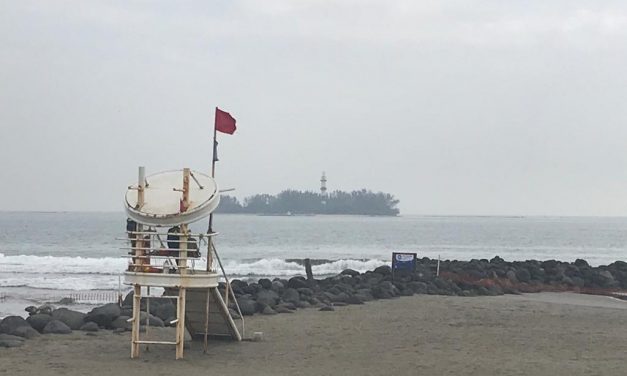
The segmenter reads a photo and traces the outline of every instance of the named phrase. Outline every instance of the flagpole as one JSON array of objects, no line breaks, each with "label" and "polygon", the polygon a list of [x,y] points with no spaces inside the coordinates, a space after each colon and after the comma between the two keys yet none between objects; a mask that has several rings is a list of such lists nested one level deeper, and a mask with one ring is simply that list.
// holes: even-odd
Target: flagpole
[{"label": "flagpole", "polygon": [[[217,118],[217,113],[218,107],[215,108],[214,127],[213,141],[212,150],[213,148],[212,157],[212,162],[211,177],[215,179],[215,175],[216,155],[217,149],[216,145],[217,139],[217,130],[216,126]],[[207,265],[205,270],[210,271],[212,264],[212,259],[211,255],[212,249],[212,238],[210,235],[208,238]],[[208,234],[214,233],[212,228],[213,220],[213,212],[209,215]],[[219,194],[219,192],[216,193]]]}]

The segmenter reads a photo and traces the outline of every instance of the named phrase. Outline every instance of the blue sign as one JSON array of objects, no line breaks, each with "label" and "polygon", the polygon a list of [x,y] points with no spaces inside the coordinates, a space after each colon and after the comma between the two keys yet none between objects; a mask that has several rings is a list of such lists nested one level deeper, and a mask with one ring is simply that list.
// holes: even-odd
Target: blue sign
[{"label": "blue sign", "polygon": [[416,268],[417,253],[393,252],[392,257],[392,274],[410,274],[414,272]]}]

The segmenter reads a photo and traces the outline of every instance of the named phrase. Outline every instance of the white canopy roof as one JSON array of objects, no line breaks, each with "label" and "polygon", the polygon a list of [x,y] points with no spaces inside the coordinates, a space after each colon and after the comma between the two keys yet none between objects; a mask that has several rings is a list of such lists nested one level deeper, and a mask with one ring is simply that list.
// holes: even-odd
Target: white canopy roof
[{"label": "white canopy roof", "polygon": [[190,204],[187,211],[180,213],[180,202],[182,198],[183,178],[183,170],[173,170],[153,174],[146,177],[147,184],[144,190],[144,206],[136,210],[138,190],[136,185],[128,189],[125,196],[125,208],[128,217],[141,224],[156,226],[173,226],[185,223],[192,223],[208,216],[218,207],[220,197],[217,184],[213,178],[200,172],[192,171],[193,176],[189,183],[189,196]]}]

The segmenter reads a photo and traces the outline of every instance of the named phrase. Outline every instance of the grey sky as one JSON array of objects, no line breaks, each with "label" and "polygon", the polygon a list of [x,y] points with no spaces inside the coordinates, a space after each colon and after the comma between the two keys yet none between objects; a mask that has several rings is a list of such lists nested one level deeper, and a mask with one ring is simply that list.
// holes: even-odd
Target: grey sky
[{"label": "grey sky", "polygon": [[317,189],[321,171],[327,171],[329,189],[351,190],[364,187],[396,194],[403,214],[627,215],[627,6],[624,2],[574,1],[335,1],[331,0],[267,1],[0,1],[0,210],[120,210],[124,187],[134,181],[137,165],[144,164],[149,172],[187,166],[208,171],[214,106],[230,111],[238,121],[238,133],[220,136],[218,181],[222,188],[235,187],[240,198],[258,192],[275,193],[284,188]]}]

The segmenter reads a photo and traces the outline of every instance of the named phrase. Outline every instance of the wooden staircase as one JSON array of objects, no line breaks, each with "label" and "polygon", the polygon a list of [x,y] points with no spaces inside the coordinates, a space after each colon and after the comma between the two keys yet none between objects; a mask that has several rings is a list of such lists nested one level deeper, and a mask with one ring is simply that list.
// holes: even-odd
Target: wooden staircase
[{"label": "wooden staircase", "polygon": [[[205,335],[207,302],[207,298],[209,298],[209,308],[207,336],[211,338],[230,338],[236,341],[242,341],[242,336],[226,305],[222,296],[217,288],[186,288],[185,323],[186,327],[193,339],[203,339]],[[166,294],[170,295],[178,293],[177,289],[166,289]],[[242,322],[242,333],[243,331],[243,320]]]}]

